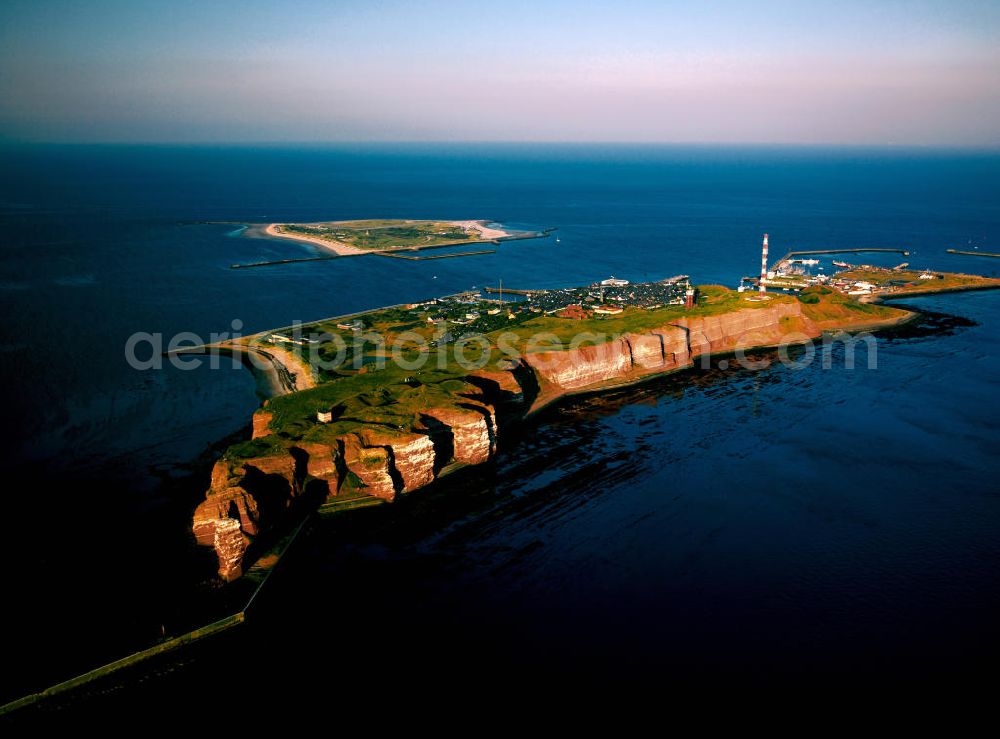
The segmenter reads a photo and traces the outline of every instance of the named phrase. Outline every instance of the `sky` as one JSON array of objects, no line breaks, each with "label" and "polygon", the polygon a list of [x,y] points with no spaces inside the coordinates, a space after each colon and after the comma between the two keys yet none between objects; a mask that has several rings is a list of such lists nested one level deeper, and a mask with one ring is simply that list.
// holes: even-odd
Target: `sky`
[{"label": "sky", "polygon": [[1000,147],[1000,0],[840,0],[833,2],[778,0],[648,0],[604,2],[545,0],[392,1],[121,0],[4,0],[0,5],[0,141],[211,143],[381,141],[521,141],[835,144]]}]

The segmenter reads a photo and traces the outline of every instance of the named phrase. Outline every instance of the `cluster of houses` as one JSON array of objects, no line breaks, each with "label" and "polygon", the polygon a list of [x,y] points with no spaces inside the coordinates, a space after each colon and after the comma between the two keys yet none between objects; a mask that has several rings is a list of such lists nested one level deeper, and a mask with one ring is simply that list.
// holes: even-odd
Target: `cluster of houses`
[{"label": "cluster of houses", "polygon": [[589,286],[546,291],[532,295],[530,299],[531,306],[546,314],[563,314],[572,305],[599,315],[614,315],[622,312],[625,307],[634,307],[654,309],[669,305],[684,305],[691,279],[686,275],[678,275],[661,281],[638,283],[631,283],[627,280],[613,277]]},{"label": "cluster of houses", "polygon": [[534,315],[554,315],[559,317],[580,319],[593,316],[611,316],[621,314],[628,306],[652,309],[668,305],[684,305],[690,283],[688,275],[679,275],[659,282],[631,283],[627,280],[613,277],[588,286],[520,293],[517,300],[486,300],[478,293],[470,292],[406,306],[409,310],[426,314],[426,321],[442,326],[452,327],[464,335],[474,332],[484,333],[501,327],[510,321],[527,319]]},{"label": "cluster of houses", "polygon": [[[679,275],[661,281],[637,283],[614,277],[587,286],[525,293],[518,292],[516,300],[484,299],[479,292],[468,292],[403,306],[406,310],[435,327],[437,338],[430,344],[447,343],[466,336],[490,332],[537,315],[554,315],[558,317],[579,320],[592,317],[605,317],[619,315],[628,307],[654,309],[669,305],[687,305],[693,294],[688,275]],[[271,343],[304,346],[317,343],[319,339],[273,331],[263,338]],[[365,322],[358,316],[337,321],[337,329],[355,332],[365,330]]]}]

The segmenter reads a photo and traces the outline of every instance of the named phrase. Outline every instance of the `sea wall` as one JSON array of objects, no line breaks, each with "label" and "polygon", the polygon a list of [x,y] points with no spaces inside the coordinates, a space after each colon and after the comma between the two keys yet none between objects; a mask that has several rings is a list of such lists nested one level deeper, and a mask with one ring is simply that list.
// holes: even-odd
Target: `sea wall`
[{"label": "sea wall", "polygon": [[[503,370],[474,372],[453,395],[438,395],[419,410],[408,428],[372,423],[323,443],[275,443],[267,454],[247,459],[222,459],[216,464],[205,500],[195,511],[193,529],[197,542],[217,549],[220,576],[227,581],[240,577],[253,542],[307,494],[334,500],[349,495],[372,496],[388,501],[428,485],[454,466],[480,464],[495,456],[501,425],[565,394],[634,382],[650,376],[690,367],[697,356],[786,343],[790,335],[799,341],[819,335],[819,330],[803,315],[799,303],[778,302],[770,306],[740,310],[717,316],[686,318],[646,331],[626,334],[606,342],[562,350],[529,353]],[[253,437],[264,442],[275,439],[270,428],[272,413],[265,407],[253,416]]]}]

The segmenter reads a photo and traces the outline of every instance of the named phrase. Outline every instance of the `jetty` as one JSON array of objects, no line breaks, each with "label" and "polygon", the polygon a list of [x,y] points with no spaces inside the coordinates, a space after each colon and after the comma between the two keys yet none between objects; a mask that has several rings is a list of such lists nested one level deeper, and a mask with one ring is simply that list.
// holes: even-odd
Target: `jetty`
[{"label": "jetty", "polygon": [[489,249],[446,254],[419,256],[406,255],[396,252],[384,251],[372,252],[377,255],[385,257],[415,261],[442,259],[496,253],[497,249]]},{"label": "jetty", "polygon": [[962,255],[977,256],[997,258],[1000,258],[1000,253],[985,252],[981,251],[958,250],[949,248],[945,251],[950,254]]},{"label": "jetty", "polygon": [[484,292],[492,294],[500,294],[505,293],[515,295],[531,296],[543,293],[547,291],[542,289],[530,290],[493,287],[488,286],[483,288],[482,288]]},{"label": "jetty", "polygon": [[320,256],[275,260],[238,264],[231,264],[230,269],[243,269],[257,267],[273,266],[283,264],[319,261],[323,261],[341,258],[333,254],[328,256]]}]

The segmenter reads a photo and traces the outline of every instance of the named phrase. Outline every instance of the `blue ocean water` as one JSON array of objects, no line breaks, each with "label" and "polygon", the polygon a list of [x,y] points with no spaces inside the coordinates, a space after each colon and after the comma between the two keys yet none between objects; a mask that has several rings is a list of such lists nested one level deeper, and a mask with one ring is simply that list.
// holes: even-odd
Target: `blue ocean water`
[{"label": "blue ocean water", "polygon": [[[385,146],[311,148],[9,147],[0,150],[0,376],[8,392],[1,459],[11,481],[4,494],[20,563],[12,586],[23,604],[9,615],[28,637],[52,639],[45,612],[88,595],[86,614],[59,638],[69,643],[141,642],[180,623],[178,593],[207,576],[182,527],[200,493],[213,444],[244,431],[260,397],[245,369],[137,372],[125,363],[124,344],[133,332],[228,331],[237,319],[245,332],[486,285],[558,287],[614,276],[643,281],[686,272],[695,282],[733,284],[758,266],[760,235],[768,231],[773,255],[793,248],[908,247],[914,267],[997,274],[998,260],[946,255],[947,247],[1000,251],[1000,154],[984,152],[845,149],[499,145]],[[522,431],[483,478],[454,481],[426,527],[405,535],[376,525],[381,540],[318,545],[300,569],[302,582],[393,583],[418,608],[533,628],[507,628],[512,655],[549,654],[552,664],[699,655],[710,663],[737,662],[795,672],[798,654],[816,662],[873,659],[887,669],[929,655],[962,667],[997,648],[988,626],[998,613],[997,367],[1000,293],[973,293],[912,300],[914,305],[969,321],[940,321],[924,335],[880,338],[878,370],[771,367],[756,373],[724,372],[569,402]],[[370,217],[485,218],[522,228],[558,227],[558,239],[506,243],[493,255],[423,262],[360,258],[231,271],[232,263],[310,255],[311,247],[243,236],[239,223]],[[289,576],[289,593],[315,612],[323,607]],[[66,670],[100,661],[93,652],[73,657],[67,646]],[[478,503],[468,510],[454,502],[465,493]],[[32,681],[60,672],[47,662]],[[864,261],[893,264],[905,258],[890,255]]]}]

